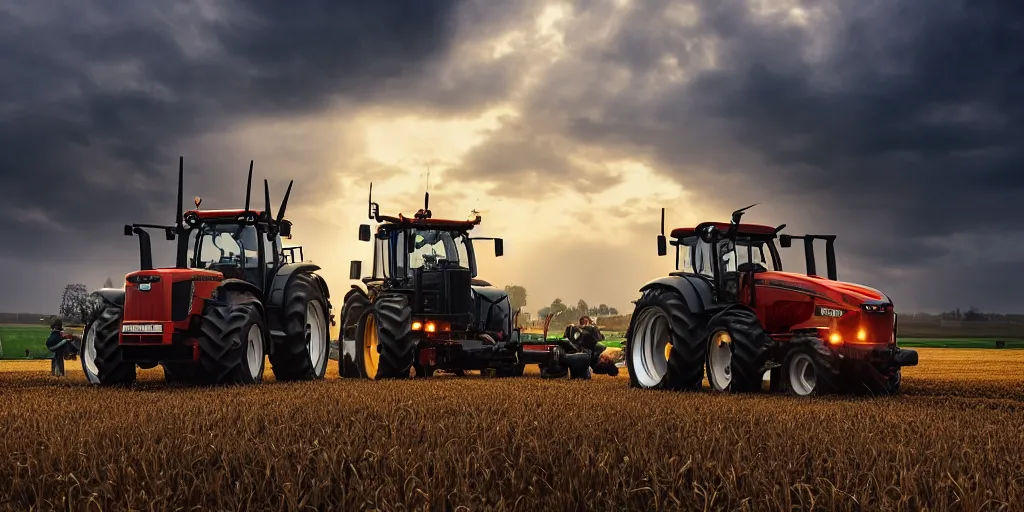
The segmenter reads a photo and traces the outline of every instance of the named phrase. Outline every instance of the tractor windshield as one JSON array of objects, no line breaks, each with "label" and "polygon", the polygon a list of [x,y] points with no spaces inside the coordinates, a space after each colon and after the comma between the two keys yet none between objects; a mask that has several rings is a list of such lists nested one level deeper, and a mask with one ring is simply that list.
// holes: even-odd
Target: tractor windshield
[{"label": "tractor windshield", "polygon": [[474,275],[476,271],[469,239],[465,232],[455,231],[411,228],[391,230],[385,235],[378,238],[378,246],[375,252],[375,277],[384,278],[404,278],[411,275],[410,270],[419,268],[432,269],[440,265],[455,266],[470,269]]},{"label": "tractor windshield", "polygon": [[412,246],[409,260],[410,268],[435,268],[438,264],[446,262],[451,265],[469,268],[469,260],[466,237],[463,233],[437,230],[411,230]]},{"label": "tractor windshield", "polygon": [[[746,271],[746,263],[753,263],[767,269],[768,264],[765,252],[765,242],[760,240],[741,239],[735,241],[723,240],[718,242],[717,252],[719,256],[719,270],[725,272]],[[676,269],[684,272],[700,274],[710,277],[714,276],[714,263],[710,244],[702,241],[695,236],[679,239],[677,247],[677,262]]]},{"label": "tractor windshield", "polygon": [[230,265],[253,270],[259,266],[258,255],[259,236],[255,227],[236,224],[204,224],[197,231],[197,235],[192,266],[196,268],[209,268],[222,265]]}]

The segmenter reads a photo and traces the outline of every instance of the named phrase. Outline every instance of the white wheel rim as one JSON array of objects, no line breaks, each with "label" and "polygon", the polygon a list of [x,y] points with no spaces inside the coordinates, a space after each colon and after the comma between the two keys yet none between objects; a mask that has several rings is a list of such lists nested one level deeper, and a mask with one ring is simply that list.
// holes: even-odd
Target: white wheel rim
[{"label": "white wheel rim", "polygon": [[318,301],[311,301],[307,304],[306,313],[306,336],[308,340],[308,351],[310,359],[314,369],[319,374],[322,366],[326,365],[326,353],[327,337],[325,334],[326,321],[324,320],[323,309]]},{"label": "white wheel rim", "polygon": [[793,391],[798,395],[804,396],[809,395],[816,389],[816,376],[812,359],[809,355],[802,353],[794,356],[791,360],[788,370],[790,385]]},{"label": "white wheel rim", "polygon": [[717,330],[708,338],[709,378],[709,382],[716,391],[726,391],[731,383],[731,361],[732,355],[731,338],[727,331],[721,330]]},{"label": "white wheel rim", "polygon": [[262,364],[264,360],[264,348],[262,331],[259,326],[254,324],[250,327],[247,338],[247,362],[251,377],[255,380],[260,380],[262,369]]},{"label": "white wheel rim", "polygon": [[669,345],[671,330],[668,317],[660,308],[648,307],[639,314],[636,324],[635,334],[630,342],[630,352],[631,370],[641,387],[651,387],[659,385],[667,372],[667,364],[666,349]]},{"label": "white wheel rim", "polygon": [[95,338],[94,329],[90,326],[83,342],[81,357],[82,355],[87,380],[92,383],[98,383],[98,368],[95,362],[96,357]]}]

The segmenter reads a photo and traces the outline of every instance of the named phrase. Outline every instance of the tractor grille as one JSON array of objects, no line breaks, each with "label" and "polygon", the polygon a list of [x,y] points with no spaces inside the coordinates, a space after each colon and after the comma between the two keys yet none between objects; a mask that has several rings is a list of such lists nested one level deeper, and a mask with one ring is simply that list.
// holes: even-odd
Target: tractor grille
[{"label": "tractor grille", "polygon": [[171,292],[171,317],[172,321],[177,322],[186,320],[191,310],[194,287],[193,281],[187,280],[173,283]]}]

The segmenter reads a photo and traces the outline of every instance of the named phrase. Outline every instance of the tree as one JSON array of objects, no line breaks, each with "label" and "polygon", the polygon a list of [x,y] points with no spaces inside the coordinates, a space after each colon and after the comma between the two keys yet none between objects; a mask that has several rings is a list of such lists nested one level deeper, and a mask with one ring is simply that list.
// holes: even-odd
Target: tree
[{"label": "tree", "polygon": [[107,277],[102,286],[104,288],[113,288],[114,286],[111,278]]},{"label": "tree", "polygon": [[615,308],[613,307],[609,307],[608,315],[611,316],[615,316],[619,315],[619,311]]},{"label": "tree", "polygon": [[527,292],[525,287],[517,285],[506,285],[504,288],[505,292],[508,294],[512,310],[514,311],[523,308],[527,305]]},{"label": "tree", "polygon": [[586,315],[589,313],[589,309],[588,305],[586,301],[582,299],[580,299],[577,304],[577,311],[580,316]]},{"label": "tree", "polygon": [[609,307],[605,304],[600,304],[596,310],[596,314],[600,316],[606,316],[610,314],[610,310]]},{"label": "tree", "polygon": [[71,323],[80,323],[84,321],[84,313],[86,306],[88,294],[87,287],[83,284],[68,284],[65,289],[58,314],[59,317]]}]

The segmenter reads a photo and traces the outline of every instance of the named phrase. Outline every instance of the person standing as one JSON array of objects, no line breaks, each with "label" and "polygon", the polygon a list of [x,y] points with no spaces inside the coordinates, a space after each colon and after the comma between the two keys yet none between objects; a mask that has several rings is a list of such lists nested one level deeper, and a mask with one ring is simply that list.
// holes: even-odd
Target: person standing
[{"label": "person standing", "polygon": [[58,319],[51,324],[51,332],[46,342],[46,348],[53,353],[51,367],[51,375],[59,377],[65,376],[64,359],[67,351],[68,337],[63,334],[63,323]]}]

